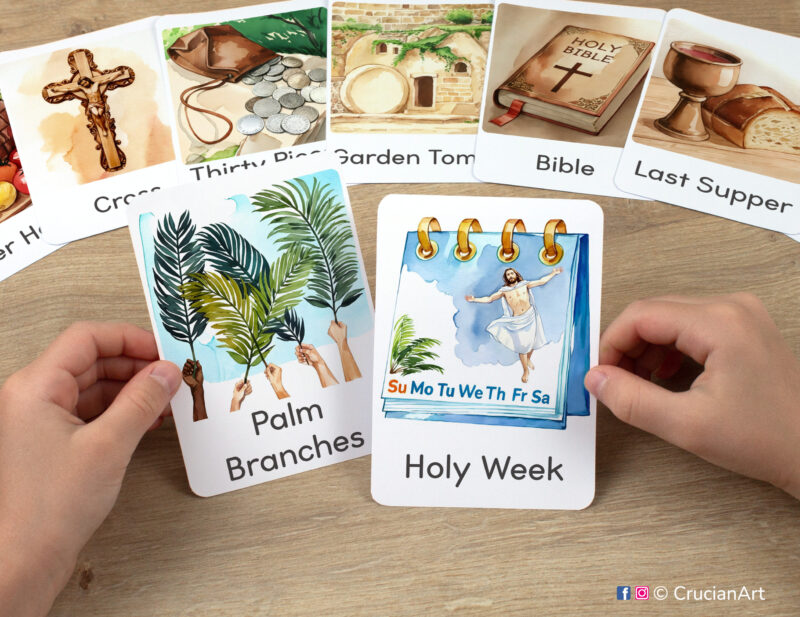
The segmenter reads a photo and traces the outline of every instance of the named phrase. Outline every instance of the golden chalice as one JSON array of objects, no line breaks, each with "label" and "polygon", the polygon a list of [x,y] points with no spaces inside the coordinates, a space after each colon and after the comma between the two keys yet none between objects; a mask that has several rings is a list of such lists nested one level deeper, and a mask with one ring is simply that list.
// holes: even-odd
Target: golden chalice
[{"label": "golden chalice", "polygon": [[665,59],[663,68],[666,78],[681,90],[677,104],[667,115],[655,121],[656,128],[671,136],[692,141],[703,141],[710,138],[702,119],[701,107],[708,97],[721,95],[730,91],[737,84],[742,60],[734,54],[710,46],[684,41],[673,41]]}]

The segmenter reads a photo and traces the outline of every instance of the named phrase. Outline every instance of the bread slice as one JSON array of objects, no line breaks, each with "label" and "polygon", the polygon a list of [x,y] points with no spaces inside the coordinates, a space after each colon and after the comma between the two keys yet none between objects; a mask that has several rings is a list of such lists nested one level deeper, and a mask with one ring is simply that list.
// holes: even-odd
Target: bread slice
[{"label": "bread slice", "polygon": [[703,105],[703,118],[706,126],[741,148],[776,151],[800,156],[800,109],[779,92],[769,87],[762,87],[749,84],[738,84],[727,94],[707,99]]}]

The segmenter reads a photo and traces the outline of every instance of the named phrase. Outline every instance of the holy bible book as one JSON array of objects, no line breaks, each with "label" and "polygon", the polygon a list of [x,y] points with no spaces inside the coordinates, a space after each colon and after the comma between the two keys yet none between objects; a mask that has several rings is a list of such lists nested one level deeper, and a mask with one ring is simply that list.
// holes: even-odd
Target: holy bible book
[{"label": "holy bible book", "polygon": [[622,35],[568,25],[510,76],[494,93],[494,101],[498,106],[591,134],[598,134],[649,70],[651,53],[654,43]]}]

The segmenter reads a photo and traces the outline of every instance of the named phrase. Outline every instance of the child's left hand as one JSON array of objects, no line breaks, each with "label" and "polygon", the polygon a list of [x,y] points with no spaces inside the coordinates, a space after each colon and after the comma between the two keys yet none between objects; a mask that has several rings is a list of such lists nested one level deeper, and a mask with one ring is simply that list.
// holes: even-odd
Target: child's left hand
[{"label": "child's left hand", "polygon": [[83,323],[70,326],[31,364],[9,377],[0,391],[0,555],[4,556],[0,575],[0,606],[5,614],[21,617],[45,615],[72,572],[81,549],[109,513],[118,495],[128,463],[140,439],[148,429],[159,425],[171,398],[181,382],[181,373],[173,363],[158,360],[157,348],[152,333],[128,324],[112,323]]}]

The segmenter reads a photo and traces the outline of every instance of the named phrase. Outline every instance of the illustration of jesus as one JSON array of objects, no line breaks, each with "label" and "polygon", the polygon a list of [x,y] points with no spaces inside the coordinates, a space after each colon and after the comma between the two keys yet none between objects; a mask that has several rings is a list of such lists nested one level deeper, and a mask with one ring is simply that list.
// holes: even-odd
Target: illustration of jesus
[{"label": "illustration of jesus", "polygon": [[534,367],[531,358],[533,351],[543,346],[546,342],[541,319],[535,305],[532,288],[544,285],[557,275],[564,271],[559,267],[538,280],[527,282],[515,268],[507,268],[503,274],[504,286],[490,296],[476,298],[470,295],[465,297],[468,302],[489,303],[502,299],[503,316],[491,322],[486,329],[496,341],[518,354],[523,369],[522,382],[527,383],[530,372]]}]

